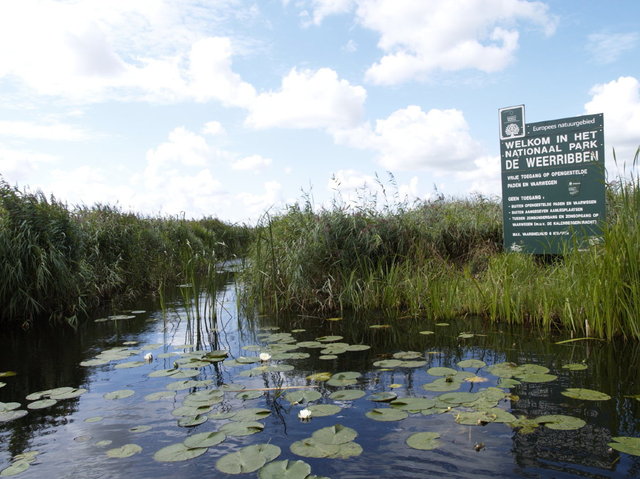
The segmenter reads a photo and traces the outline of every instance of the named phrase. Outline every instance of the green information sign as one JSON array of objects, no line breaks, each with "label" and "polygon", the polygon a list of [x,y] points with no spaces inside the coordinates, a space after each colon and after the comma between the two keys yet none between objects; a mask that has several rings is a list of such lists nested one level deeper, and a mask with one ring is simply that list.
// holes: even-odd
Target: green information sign
[{"label": "green information sign", "polygon": [[505,250],[542,254],[557,254],[575,246],[582,248],[602,241],[601,223],[605,218],[605,181],[603,115],[598,114],[526,124],[524,116],[524,105],[500,109],[500,133],[503,206],[504,244]]}]

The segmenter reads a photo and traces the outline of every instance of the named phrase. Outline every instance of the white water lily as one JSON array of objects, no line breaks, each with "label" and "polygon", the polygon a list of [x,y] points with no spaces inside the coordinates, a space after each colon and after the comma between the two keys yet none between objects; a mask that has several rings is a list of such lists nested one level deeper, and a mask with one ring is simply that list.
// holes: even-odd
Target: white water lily
[{"label": "white water lily", "polygon": [[152,353],[148,353],[144,355],[144,360],[148,362],[151,362],[153,360],[153,356]]},{"label": "white water lily", "polygon": [[260,361],[267,361],[271,359],[271,355],[268,353],[260,353],[259,356]]},{"label": "white water lily", "polygon": [[302,420],[303,421],[307,421],[311,419],[312,413],[308,408],[304,408],[298,412],[298,418]]}]

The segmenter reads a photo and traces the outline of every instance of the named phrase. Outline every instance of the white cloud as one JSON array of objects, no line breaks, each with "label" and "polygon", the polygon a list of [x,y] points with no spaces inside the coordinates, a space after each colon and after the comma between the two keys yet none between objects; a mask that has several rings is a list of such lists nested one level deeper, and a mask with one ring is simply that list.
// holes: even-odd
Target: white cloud
[{"label": "white cloud", "polygon": [[380,34],[378,46],[386,54],[368,69],[366,77],[375,84],[398,84],[412,79],[421,78],[437,70],[452,71],[467,69],[476,69],[486,72],[495,72],[503,69],[512,61],[518,46],[519,33],[516,27],[519,21],[537,24],[549,35],[555,30],[555,21],[548,13],[548,7],[545,3],[519,0],[434,0],[419,2],[413,0],[356,0],[357,6],[356,16],[361,25]]},{"label": "white cloud", "polygon": [[[636,150],[640,145],[640,81],[634,77],[621,77],[608,83],[595,85],[590,92],[592,99],[585,106],[585,113],[590,114],[604,113],[605,146],[608,152],[615,148],[619,166],[622,167],[625,162],[629,165]],[[615,170],[615,166],[611,160],[607,166],[611,174]]]},{"label": "white cloud", "polygon": [[635,48],[640,39],[640,35],[636,32],[630,33],[618,33],[614,34],[600,33],[592,34],[588,36],[588,42],[586,47],[592,56],[595,62],[601,64],[608,64],[613,63],[619,59],[622,54]]},{"label": "white cloud", "polygon": [[52,155],[37,152],[28,150],[18,150],[7,147],[0,143],[0,176],[8,182],[12,184],[17,184],[21,187],[30,182],[33,178],[44,170],[57,162],[58,158]]},{"label": "white cloud", "polygon": [[473,167],[467,171],[459,172],[455,176],[460,180],[470,182],[468,193],[478,193],[490,197],[500,196],[502,187],[501,180],[501,169],[500,156],[480,156],[473,161]]},{"label": "white cloud", "polygon": [[25,139],[38,139],[58,141],[79,141],[91,138],[93,135],[81,128],[69,124],[57,123],[40,124],[31,122],[21,121],[0,121],[0,136]]},{"label": "white cloud", "polygon": [[202,133],[207,135],[214,136],[224,135],[226,132],[223,126],[220,122],[216,121],[211,121],[206,123],[205,123],[202,129]]},{"label": "white cloud", "polygon": [[242,203],[249,217],[255,220],[260,216],[272,208],[281,206],[283,202],[282,193],[281,195],[282,185],[276,181],[269,181],[264,183],[264,191],[262,194],[258,194],[243,192],[236,195],[237,199]]},{"label": "white cloud", "polygon": [[293,69],[284,77],[279,91],[259,94],[249,107],[250,111],[246,121],[247,125],[256,128],[282,127],[287,128],[324,128],[328,129],[353,127],[362,116],[366,92],[361,86],[352,86],[348,81],[339,79],[336,72],[326,67],[315,71]]},{"label": "white cloud", "polygon": [[273,159],[263,157],[260,155],[251,155],[237,160],[232,163],[232,167],[234,170],[251,171],[257,173],[261,170],[271,165]]},{"label": "white cloud", "polygon": [[311,13],[304,16],[311,16],[313,25],[319,25],[325,17],[335,14],[345,13],[351,10],[356,2],[353,0],[311,0]]},{"label": "white cloud", "polygon": [[419,106],[412,105],[404,109],[395,111],[386,119],[377,120],[374,130],[369,126],[335,132],[334,136],[337,142],[357,148],[375,150],[378,154],[378,161],[386,169],[391,171],[412,170],[426,170],[438,172],[465,170],[480,153],[480,147],[469,133],[467,124],[461,111],[453,109],[443,110],[433,109],[425,113]]}]

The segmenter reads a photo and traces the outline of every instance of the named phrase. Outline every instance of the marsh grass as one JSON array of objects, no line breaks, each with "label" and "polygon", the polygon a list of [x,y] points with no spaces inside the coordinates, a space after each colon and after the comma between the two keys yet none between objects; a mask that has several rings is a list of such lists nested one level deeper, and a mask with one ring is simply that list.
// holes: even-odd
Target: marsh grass
[{"label": "marsh grass", "polygon": [[[206,273],[210,259],[224,260],[235,255],[243,255],[252,233],[248,226],[229,225],[215,219],[189,220],[171,217],[151,218],[124,212],[112,206],[100,205],[70,209],[64,204],[39,192],[24,192],[0,180],[0,322],[20,324],[26,327],[43,320],[65,320],[73,325],[85,312],[108,300],[127,298],[158,290],[160,286],[182,282],[189,275]],[[190,264],[194,267],[188,270],[185,264]]]},{"label": "marsh grass", "polygon": [[293,206],[278,216],[266,216],[257,231],[244,275],[246,285],[245,298],[263,312],[293,311],[320,314],[375,311],[438,319],[471,315],[508,323],[525,323],[535,325],[545,331],[567,330],[576,335],[610,338],[618,337],[640,339],[640,181],[637,175],[607,185],[607,218],[604,226],[604,242],[585,251],[568,247],[564,254],[552,257],[503,252],[500,203],[480,196],[464,200],[439,198],[429,201],[376,208],[366,202],[354,207],[335,202],[332,207],[315,211],[309,202]]}]

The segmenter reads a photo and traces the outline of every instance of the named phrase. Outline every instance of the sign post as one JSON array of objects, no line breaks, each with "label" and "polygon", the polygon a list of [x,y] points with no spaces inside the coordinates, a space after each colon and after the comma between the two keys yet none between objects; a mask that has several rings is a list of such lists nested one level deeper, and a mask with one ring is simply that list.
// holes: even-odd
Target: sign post
[{"label": "sign post", "polygon": [[504,249],[509,250],[539,254],[559,254],[572,247],[583,248],[602,241],[602,223],[605,218],[605,177],[603,114],[590,115],[526,124],[523,105],[499,109],[503,208]]}]

